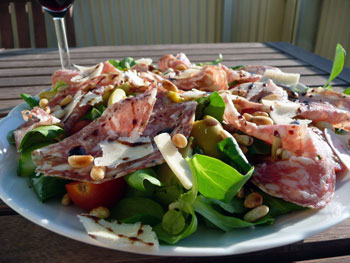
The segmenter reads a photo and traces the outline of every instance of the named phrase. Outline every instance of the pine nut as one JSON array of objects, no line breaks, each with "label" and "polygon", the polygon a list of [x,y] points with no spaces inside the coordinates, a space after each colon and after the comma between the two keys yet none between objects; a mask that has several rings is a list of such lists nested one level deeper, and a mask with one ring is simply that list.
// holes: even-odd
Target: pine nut
[{"label": "pine nut", "polygon": [[48,104],[48,100],[45,98],[41,99],[39,102],[39,106],[44,109]]},{"label": "pine nut", "polygon": [[240,105],[238,104],[234,104],[235,107],[238,112],[241,113],[242,111],[242,109]]},{"label": "pine nut", "polygon": [[91,215],[99,218],[102,219],[108,218],[110,216],[110,212],[108,208],[101,206],[98,207],[93,209],[92,209],[89,214]]},{"label": "pine nut", "polygon": [[273,143],[272,141],[271,155],[274,160],[277,160],[278,158],[277,153],[278,149],[282,146],[282,141],[280,137],[281,136],[274,136]]},{"label": "pine nut", "polygon": [[315,126],[321,130],[325,130],[323,129],[327,128],[333,131],[335,130],[334,128],[329,122],[325,121],[320,121],[316,123]]},{"label": "pine nut", "polygon": [[94,166],[91,171],[90,174],[91,178],[96,181],[98,181],[104,179],[106,171],[106,167],[102,166]]},{"label": "pine nut", "polygon": [[179,64],[176,66],[176,70],[183,71],[187,69],[187,67],[183,64]]},{"label": "pine nut", "polygon": [[44,109],[46,113],[50,114],[51,112],[49,105],[48,107],[47,105]]},{"label": "pine nut", "polygon": [[66,112],[63,110],[59,110],[54,112],[53,111],[52,115],[57,118],[59,119],[63,117],[64,116]]},{"label": "pine nut", "polygon": [[253,116],[260,116],[269,117],[269,114],[265,112],[259,111],[257,111],[253,113]]},{"label": "pine nut", "polygon": [[235,133],[233,135],[236,140],[238,144],[245,146],[249,146],[252,145],[253,141],[254,141],[252,137],[247,135],[243,135]]},{"label": "pine nut", "polygon": [[178,92],[178,89],[175,84],[174,85],[171,81],[167,80],[164,80],[162,84],[163,88],[164,88],[169,91]]},{"label": "pine nut", "polygon": [[232,89],[231,92],[232,95],[237,95],[243,97],[245,97],[247,95],[247,91],[242,89],[239,89],[235,88],[237,89]]},{"label": "pine nut", "polygon": [[264,100],[278,100],[279,98],[277,94],[270,94],[262,98]]},{"label": "pine nut", "polygon": [[247,208],[254,208],[259,206],[262,205],[263,201],[263,198],[261,194],[257,192],[256,192],[249,193],[244,202],[244,206]]},{"label": "pine nut", "polygon": [[244,215],[244,220],[248,222],[254,222],[258,220],[267,215],[269,211],[269,207],[268,207],[265,205],[261,205],[257,207],[256,207],[248,212]]},{"label": "pine nut", "polygon": [[280,148],[279,147],[276,151],[276,155],[278,159],[283,160],[287,160],[293,156],[295,155],[291,152],[287,150]]},{"label": "pine nut", "polygon": [[244,188],[242,187],[238,192],[236,195],[238,198],[243,198],[244,196]]},{"label": "pine nut", "polygon": [[254,116],[252,120],[252,122],[258,125],[273,125],[273,120],[271,118],[262,116]]},{"label": "pine nut", "polygon": [[248,121],[252,121],[253,117],[251,114],[245,113],[244,112],[243,117]]},{"label": "pine nut", "polygon": [[94,157],[90,155],[73,155],[69,157],[68,160],[69,165],[74,168],[83,168],[88,166],[93,163],[94,159]]},{"label": "pine nut", "polygon": [[186,137],[182,134],[175,134],[172,138],[172,140],[176,147],[181,149],[186,147],[188,142]]},{"label": "pine nut", "polygon": [[72,100],[72,96],[71,95],[67,95],[62,101],[61,99],[60,106],[63,106],[61,107],[68,105]]},{"label": "pine nut", "polygon": [[66,194],[64,194],[61,200],[61,204],[65,206],[67,206],[71,204],[71,201],[69,196],[67,192]]}]

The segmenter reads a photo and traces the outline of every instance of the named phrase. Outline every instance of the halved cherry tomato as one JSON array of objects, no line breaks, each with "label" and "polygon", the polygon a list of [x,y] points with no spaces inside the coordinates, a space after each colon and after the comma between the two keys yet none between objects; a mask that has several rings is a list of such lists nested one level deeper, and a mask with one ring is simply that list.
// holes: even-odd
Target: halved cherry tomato
[{"label": "halved cherry tomato", "polygon": [[69,133],[70,135],[74,134],[79,131],[83,128],[89,124],[90,124],[91,121],[87,120],[81,120],[77,122],[72,128]]},{"label": "halved cherry tomato", "polygon": [[73,182],[66,184],[66,189],[71,200],[78,206],[85,210],[90,210],[99,206],[103,206],[108,207],[112,206],[121,197],[124,192],[125,186],[125,182],[123,178],[119,178],[100,184],[89,183],[83,182]]}]

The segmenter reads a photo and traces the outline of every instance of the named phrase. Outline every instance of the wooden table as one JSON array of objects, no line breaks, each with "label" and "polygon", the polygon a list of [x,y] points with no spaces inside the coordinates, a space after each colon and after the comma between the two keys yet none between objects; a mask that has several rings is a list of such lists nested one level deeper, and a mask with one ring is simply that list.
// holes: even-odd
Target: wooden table
[{"label": "wooden table", "polygon": [[[182,257],[178,258],[147,256],[127,253],[96,247],[75,241],[51,232],[32,223],[19,215],[0,201],[0,262],[65,262],[69,261],[74,262],[96,261],[103,262],[268,262],[350,262],[350,218],[325,232],[294,244],[264,251],[234,256],[197,258]],[[217,59],[219,53],[223,54],[225,65],[231,66],[253,64],[260,64],[280,67],[284,72],[301,73],[301,82],[312,87],[322,86],[326,81],[332,66],[332,62],[301,49],[287,43],[227,43],[223,44],[158,45],[146,46],[90,47],[71,49],[72,62],[81,65],[92,65],[101,61],[113,58],[119,59],[129,55],[135,58],[150,57],[157,61],[163,54],[183,52],[194,62],[204,62]],[[14,106],[23,102],[18,95],[22,92],[34,94],[50,86],[50,74],[60,66],[57,50],[53,49],[15,49],[11,50],[0,50],[0,117],[4,117]],[[350,69],[345,69],[341,75],[331,83],[339,91],[350,86]]]}]

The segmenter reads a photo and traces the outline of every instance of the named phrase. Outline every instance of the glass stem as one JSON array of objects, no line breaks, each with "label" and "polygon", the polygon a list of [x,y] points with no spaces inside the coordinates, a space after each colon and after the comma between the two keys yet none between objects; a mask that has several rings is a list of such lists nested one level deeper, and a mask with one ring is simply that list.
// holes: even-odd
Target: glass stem
[{"label": "glass stem", "polygon": [[54,21],[56,33],[56,37],[57,37],[59,51],[60,55],[61,65],[63,69],[70,69],[71,64],[70,63],[70,58],[67,40],[65,26],[65,22],[63,17],[53,17]]}]

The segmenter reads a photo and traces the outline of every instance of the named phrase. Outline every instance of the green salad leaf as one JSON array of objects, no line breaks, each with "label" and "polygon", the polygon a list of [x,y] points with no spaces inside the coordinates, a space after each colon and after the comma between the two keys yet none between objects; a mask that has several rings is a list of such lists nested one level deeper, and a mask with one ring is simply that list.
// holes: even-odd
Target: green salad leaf
[{"label": "green salad leaf", "polygon": [[196,109],[196,120],[203,119],[204,115],[209,115],[215,118],[220,122],[224,121],[223,120],[223,116],[225,109],[226,104],[219,94],[219,93],[215,91],[209,96],[200,98]]},{"label": "green salad leaf", "polygon": [[31,185],[32,185],[35,192],[41,201],[43,202],[48,199],[61,196],[66,192],[65,185],[65,184],[69,182],[70,181],[59,178],[41,175],[39,176],[35,176],[31,178]]},{"label": "green salad leaf", "polygon": [[30,147],[23,151],[22,152],[18,163],[17,172],[19,176],[25,177],[30,176],[34,176],[36,167],[32,160],[32,157],[31,152],[35,150],[46,146],[50,144],[49,142],[45,142],[47,143],[42,143],[36,144]]},{"label": "green salad leaf", "polygon": [[57,92],[59,88],[63,87],[67,87],[68,85],[67,83],[61,80],[59,80],[59,82],[58,80],[52,88],[52,92],[53,91]]},{"label": "green salad leaf", "polygon": [[131,197],[129,198],[124,198],[119,201],[116,205],[111,208],[111,217],[125,223],[130,223],[143,222],[144,224],[148,224],[153,226],[160,223],[162,220],[164,213],[163,209],[158,203],[151,199],[142,197]]},{"label": "green salad leaf", "polygon": [[14,133],[15,130],[10,130],[7,134],[7,140],[10,145],[15,146],[16,146],[16,143]]},{"label": "green salad leaf", "polygon": [[136,65],[136,61],[133,58],[129,57],[125,57],[124,59],[120,61],[118,60],[109,60],[109,63],[113,65],[116,68],[120,70],[123,70],[128,69]]},{"label": "green salad leaf", "polygon": [[207,197],[208,201],[209,199],[211,204],[215,204],[217,205],[224,210],[232,214],[234,213],[241,214],[243,213],[248,209],[244,207],[244,200],[235,196],[233,199],[228,202],[224,202],[216,199],[210,198],[212,199],[208,198]]},{"label": "green salad leaf", "polygon": [[50,125],[46,126],[40,126],[26,133],[22,139],[22,140],[19,147],[19,151],[23,151],[36,144],[44,142],[50,142],[57,141],[64,135],[64,131],[61,127],[54,125]]},{"label": "green salad leaf", "polygon": [[158,186],[158,187],[162,186],[161,182],[157,179],[157,174],[150,168],[146,168],[148,169],[142,169],[127,175],[124,177],[126,181],[129,186],[143,192],[153,192],[153,186]]},{"label": "green salad leaf", "polygon": [[238,70],[242,68],[243,67],[245,66],[241,65],[236,65],[238,66],[231,67],[231,69],[236,70]]},{"label": "green salad leaf", "polygon": [[269,215],[266,216],[253,223],[248,222],[236,217],[230,216],[225,215],[216,210],[208,199],[201,195],[199,195],[196,199],[193,205],[194,210],[205,218],[214,225],[224,231],[230,231],[234,229],[248,227],[261,224],[272,224],[275,220]]},{"label": "green salad leaf", "polygon": [[195,171],[197,177],[198,183],[198,190],[203,196],[220,200],[227,202],[231,200],[235,196],[239,190],[248,180],[254,172],[254,167],[251,167],[249,171],[244,175],[240,174],[236,169],[218,159],[204,155],[197,154],[192,157],[191,161]]},{"label": "green salad leaf", "polygon": [[90,120],[92,121],[102,116],[103,113],[106,108],[103,104],[100,104],[100,105],[93,107],[92,108],[88,113],[84,115],[82,119],[86,120]]},{"label": "green salad leaf", "polygon": [[343,94],[350,95],[350,88],[348,88],[344,90],[343,93]]},{"label": "green salad leaf", "polygon": [[39,99],[35,97],[25,93],[21,93],[20,95],[23,100],[28,104],[30,108],[32,108],[39,105]]},{"label": "green salad leaf", "polygon": [[222,54],[219,54],[219,58],[210,62],[200,63],[196,64],[199,66],[213,65],[217,65],[223,61],[223,57]]},{"label": "green salad leaf", "polygon": [[330,76],[326,83],[323,87],[324,88],[328,89],[332,89],[332,87],[330,84],[330,82],[336,78],[341,72],[343,69],[345,61],[346,52],[342,45],[338,43],[336,47],[335,56],[333,62],[333,64]]},{"label": "green salad leaf", "polygon": [[217,143],[217,148],[223,157],[224,161],[229,164],[235,168],[240,172],[244,174],[248,172],[251,168],[252,167],[249,163],[239,146],[235,139],[232,136],[231,138],[227,138]]}]

